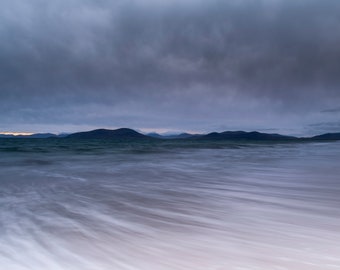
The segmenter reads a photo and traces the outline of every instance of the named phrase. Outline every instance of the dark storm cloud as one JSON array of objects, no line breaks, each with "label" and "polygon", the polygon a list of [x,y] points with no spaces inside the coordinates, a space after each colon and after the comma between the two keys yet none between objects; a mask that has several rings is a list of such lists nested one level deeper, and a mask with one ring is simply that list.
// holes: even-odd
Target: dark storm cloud
[{"label": "dark storm cloud", "polygon": [[[314,113],[319,113],[324,107],[336,107],[340,99],[340,46],[340,2],[336,0],[317,1],[309,0],[295,1],[291,0],[177,1],[151,1],[66,0],[54,1],[32,0],[2,1],[0,15],[0,122],[8,126],[13,122],[45,125],[62,124],[112,126],[188,128],[212,129],[221,126],[252,128],[275,128],[278,118],[287,129],[290,122],[301,125],[311,121]],[[302,121],[294,120],[304,113]]]}]

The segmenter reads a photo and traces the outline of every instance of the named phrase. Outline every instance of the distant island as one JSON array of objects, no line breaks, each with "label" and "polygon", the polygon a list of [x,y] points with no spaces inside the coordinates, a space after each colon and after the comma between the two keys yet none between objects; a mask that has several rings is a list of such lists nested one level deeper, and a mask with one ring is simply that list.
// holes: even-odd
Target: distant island
[{"label": "distant island", "polygon": [[125,128],[121,128],[119,129],[114,130],[104,129],[98,129],[90,131],[74,133],[67,136],[66,137],[66,138],[73,139],[130,139],[128,140],[135,139],[150,139],[150,137],[146,135],[144,135],[132,129]]},{"label": "distant island", "polygon": [[72,133],[73,134],[64,134],[58,135],[50,133],[39,133],[28,135],[16,135],[0,134],[0,138],[21,138],[44,139],[48,138],[69,139],[81,139],[120,140],[175,140],[173,139],[182,140],[205,140],[214,141],[231,140],[254,141],[331,141],[340,140],[340,133],[328,133],[310,137],[297,137],[271,133],[263,133],[255,131],[250,132],[242,131],[213,132],[206,134],[197,134],[183,133],[176,135],[163,135],[156,133],[142,134],[130,128],[120,128],[115,130],[105,129],[97,129],[89,131]]}]

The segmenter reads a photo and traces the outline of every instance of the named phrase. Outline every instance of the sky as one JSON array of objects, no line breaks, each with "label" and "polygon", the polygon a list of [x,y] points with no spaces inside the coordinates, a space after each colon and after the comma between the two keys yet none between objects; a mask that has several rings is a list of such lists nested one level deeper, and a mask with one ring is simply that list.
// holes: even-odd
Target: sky
[{"label": "sky", "polygon": [[340,0],[129,0],[2,0],[0,12],[0,132],[72,132],[100,128],[128,127],[147,132],[172,132],[179,131],[200,132],[235,130],[258,131],[296,135],[309,135],[327,132],[340,132]]}]

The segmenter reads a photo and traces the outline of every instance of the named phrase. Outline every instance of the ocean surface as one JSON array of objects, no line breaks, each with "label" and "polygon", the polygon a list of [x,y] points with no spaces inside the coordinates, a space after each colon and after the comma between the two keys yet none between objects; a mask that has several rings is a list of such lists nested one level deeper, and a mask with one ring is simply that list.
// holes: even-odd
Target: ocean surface
[{"label": "ocean surface", "polygon": [[306,143],[262,143],[177,141],[131,142],[75,141],[64,139],[0,139],[0,270],[252,270],[340,270],[340,142]]}]

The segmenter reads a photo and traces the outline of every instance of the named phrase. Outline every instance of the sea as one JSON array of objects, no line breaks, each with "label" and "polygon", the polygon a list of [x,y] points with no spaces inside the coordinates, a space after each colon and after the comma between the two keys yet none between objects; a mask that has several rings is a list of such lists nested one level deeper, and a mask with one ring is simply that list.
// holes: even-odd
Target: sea
[{"label": "sea", "polygon": [[180,140],[115,141],[52,139],[0,139],[0,270],[340,270],[340,142],[293,142],[289,143],[241,142],[219,142]]}]

